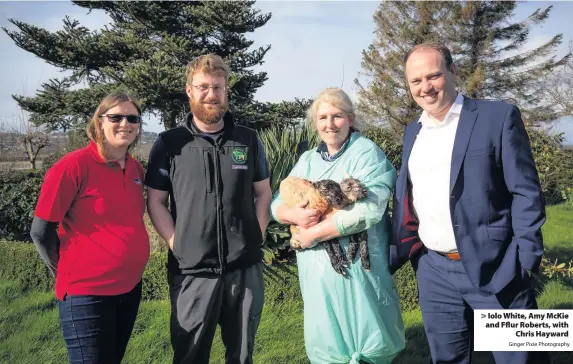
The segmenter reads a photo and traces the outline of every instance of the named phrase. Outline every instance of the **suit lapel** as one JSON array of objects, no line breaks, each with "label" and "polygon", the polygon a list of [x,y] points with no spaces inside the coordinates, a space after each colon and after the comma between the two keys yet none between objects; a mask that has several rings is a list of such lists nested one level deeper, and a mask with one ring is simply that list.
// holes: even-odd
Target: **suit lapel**
[{"label": "suit lapel", "polygon": [[408,168],[409,158],[416,138],[421,128],[421,123],[417,122],[410,126],[411,133],[406,130],[405,136],[403,144],[403,162],[401,167],[400,174],[403,178],[401,180],[403,184],[401,189],[402,193],[399,197],[401,202],[404,196],[404,193],[407,187],[408,173]]},{"label": "suit lapel", "polygon": [[407,169],[409,159],[414,143],[415,140],[421,128],[421,123],[417,122],[411,127],[412,131],[404,141],[403,154],[404,152],[404,164]]},{"label": "suit lapel", "polygon": [[450,179],[450,194],[451,194],[455,183],[459,174],[476,120],[478,115],[477,106],[474,100],[466,98],[465,97],[456,133],[452,155]]}]

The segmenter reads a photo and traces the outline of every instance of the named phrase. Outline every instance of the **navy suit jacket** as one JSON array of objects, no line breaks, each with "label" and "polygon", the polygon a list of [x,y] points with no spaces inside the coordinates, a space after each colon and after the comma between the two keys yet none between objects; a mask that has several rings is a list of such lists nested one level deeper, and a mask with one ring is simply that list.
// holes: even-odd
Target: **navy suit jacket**
[{"label": "navy suit jacket", "polygon": [[[529,274],[526,270],[537,272],[543,253],[543,243],[541,227],[545,221],[545,210],[542,192],[537,171],[535,167],[527,133],[517,107],[502,102],[470,99],[465,98],[456,133],[452,156],[450,180],[450,214],[458,251],[465,269],[472,284],[483,292],[493,294],[501,290],[518,274]],[[422,123],[416,121],[407,126],[403,139],[402,165],[397,181],[393,204],[393,229],[390,247],[390,267],[392,274],[410,259],[415,268],[423,244],[418,235],[418,220],[413,207],[411,196],[411,184],[408,173],[409,156]]]}]

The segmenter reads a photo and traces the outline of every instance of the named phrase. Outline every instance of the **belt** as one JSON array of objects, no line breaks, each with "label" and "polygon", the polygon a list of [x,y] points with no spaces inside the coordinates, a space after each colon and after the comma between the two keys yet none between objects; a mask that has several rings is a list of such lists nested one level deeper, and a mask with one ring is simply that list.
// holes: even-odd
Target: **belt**
[{"label": "belt", "polygon": [[452,253],[447,253],[437,252],[437,251],[435,252],[443,256],[448,258],[448,259],[457,261],[461,260],[461,258],[458,252]]}]

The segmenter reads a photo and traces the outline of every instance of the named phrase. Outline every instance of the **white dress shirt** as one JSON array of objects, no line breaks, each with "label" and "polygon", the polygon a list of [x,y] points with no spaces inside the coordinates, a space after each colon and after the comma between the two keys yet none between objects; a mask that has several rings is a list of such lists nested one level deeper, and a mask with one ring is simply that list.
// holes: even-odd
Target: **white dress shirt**
[{"label": "white dress shirt", "polygon": [[450,184],[451,162],[455,137],[464,99],[462,95],[458,93],[456,99],[442,122],[433,118],[424,110],[419,120],[422,126],[415,140],[408,163],[409,175],[412,185],[412,195],[414,209],[419,220],[419,236],[424,245],[429,249],[444,253],[455,252],[457,248],[450,213]]}]

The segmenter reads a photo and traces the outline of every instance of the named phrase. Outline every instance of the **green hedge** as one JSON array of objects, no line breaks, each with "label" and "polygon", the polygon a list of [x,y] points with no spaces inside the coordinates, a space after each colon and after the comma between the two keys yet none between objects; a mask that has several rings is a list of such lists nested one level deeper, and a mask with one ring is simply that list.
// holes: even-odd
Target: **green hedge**
[{"label": "green hedge", "polygon": [[53,289],[53,280],[47,268],[39,256],[33,244],[29,243],[17,242],[0,240],[0,278],[10,281],[17,281],[23,291],[33,290],[40,291],[46,291]]},{"label": "green hedge", "polygon": [[[5,241],[0,240],[0,278],[18,282],[24,291],[32,290],[41,291],[53,291],[54,281],[32,243]],[[266,301],[271,304],[279,304],[284,302],[301,301],[296,268],[292,265],[285,265],[265,267],[264,272],[266,287]],[[143,290],[142,294],[144,300],[163,300],[168,299],[169,295],[167,280],[167,252],[155,252],[151,254],[143,278]]]},{"label": "green hedge", "polygon": [[[54,281],[38,254],[33,244],[21,242],[4,241],[0,240],[0,278],[18,282],[25,291],[32,290],[49,291],[53,290]],[[291,264],[282,264],[273,266],[264,266],[266,304],[275,305],[295,302],[302,303],[296,267]],[[143,276],[143,300],[166,300],[169,296],[166,265],[167,259],[167,252],[153,252],[151,256]],[[412,268],[408,265],[398,271],[396,275],[396,282],[400,294],[402,309],[406,311],[417,307],[417,287]]]},{"label": "green hedge", "polygon": [[419,308],[419,305],[417,283],[416,277],[412,267],[410,263],[407,263],[394,274],[394,276],[398,291],[400,299],[401,310],[404,312]]},{"label": "green hedge", "polygon": [[39,171],[16,171],[0,172],[0,238],[12,240],[30,240],[29,232],[33,216],[41,185],[43,181],[43,173]]}]

